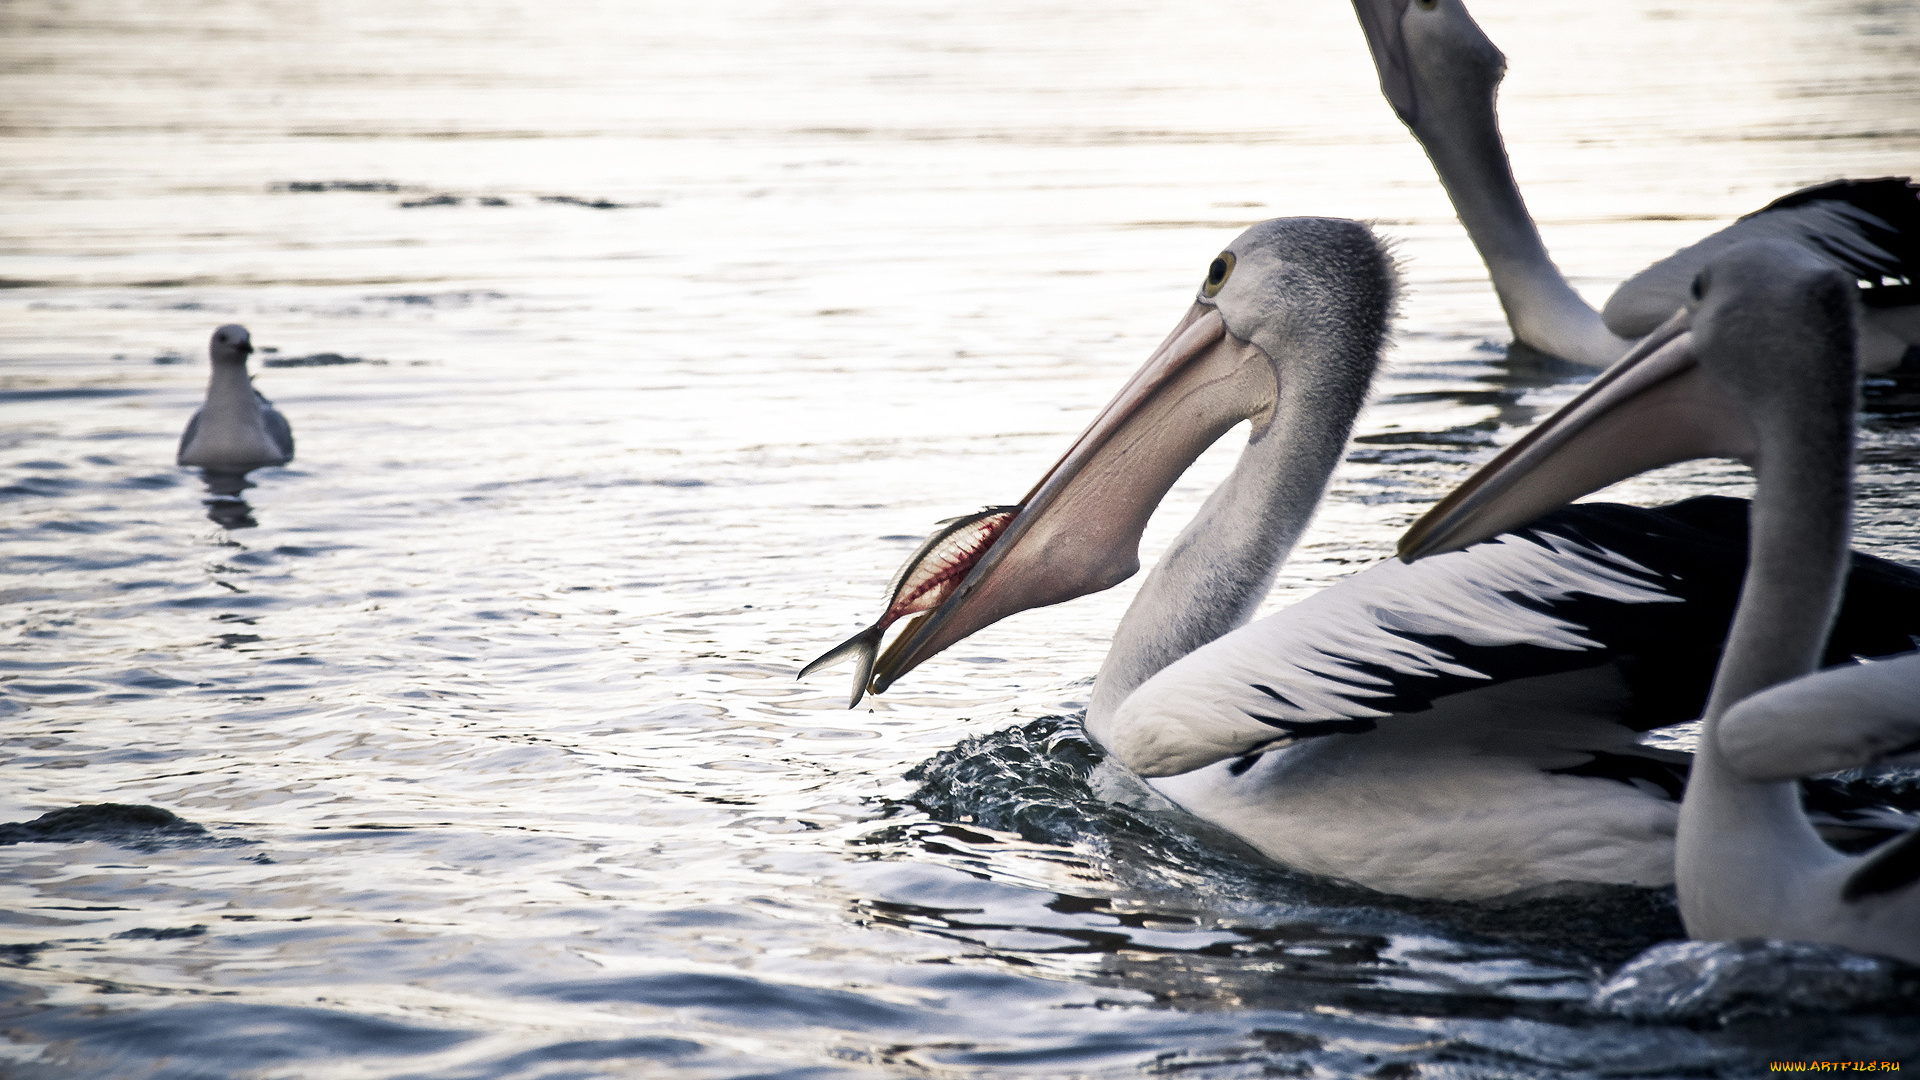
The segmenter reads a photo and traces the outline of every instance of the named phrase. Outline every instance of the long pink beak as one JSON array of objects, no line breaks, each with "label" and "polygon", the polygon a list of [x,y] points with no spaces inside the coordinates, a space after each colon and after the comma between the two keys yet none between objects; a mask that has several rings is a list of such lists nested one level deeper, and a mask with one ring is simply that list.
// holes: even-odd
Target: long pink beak
[{"label": "long pink beak", "polygon": [[1279,393],[1272,361],[1263,350],[1230,334],[1215,307],[1196,301],[1171,334],[1020,504],[1020,511],[943,605],[911,622],[877,662],[871,689],[877,694],[924,661],[976,631],[1018,611],[1054,604],[1112,587],[1137,571],[1139,539],[1155,507],[1195,458],[1235,424],[1251,418],[1258,430],[1270,420]]},{"label": "long pink beak", "polygon": [[1572,400],[1473,475],[1413,524],[1399,541],[1398,554],[1406,562],[1460,548],[1520,526],[1560,506],[1613,483],[1660,466],[1701,457],[1751,457],[1756,443],[1742,411],[1699,369],[1692,350],[1688,311],[1677,313]]}]

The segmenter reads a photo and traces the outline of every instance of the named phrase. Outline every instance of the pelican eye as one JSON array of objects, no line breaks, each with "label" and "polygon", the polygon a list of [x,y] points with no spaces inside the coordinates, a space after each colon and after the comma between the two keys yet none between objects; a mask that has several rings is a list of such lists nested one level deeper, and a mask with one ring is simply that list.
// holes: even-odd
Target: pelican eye
[{"label": "pelican eye", "polygon": [[1216,296],[1232,273],[1235,263],[1235,256],[1229,251],[1223,251],[1211,262],[1202,290],[1203,296],[1210,298]]}]

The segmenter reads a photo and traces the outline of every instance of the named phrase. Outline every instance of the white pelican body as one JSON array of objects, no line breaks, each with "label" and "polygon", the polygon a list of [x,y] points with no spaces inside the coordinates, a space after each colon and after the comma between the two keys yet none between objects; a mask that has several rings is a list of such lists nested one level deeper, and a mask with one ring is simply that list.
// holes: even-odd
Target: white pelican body
[{"label": "white pelican body", "polygon": [[1550,258],[1512,176],[1498,124],[1494,98],[1505,69],[1505,59],[1458,0],[1353,0],[1389,102],[1424,149],[1486,266],[1516,339],[1537,350],[1592,368],[1610,365],[1687,301],[1686,289],[1705,263],[1738,242],[1771,237],[1799,244],[1860,281],[1869,316],[1858,324],[1861,364],[1868,372],[1920,372],[1920,191],[1904,179],[1835,182],[1794,192],[1641,272],[1618,288],[1600,313],[1580,297]]},{"label": "white pelican body", "polygon": [[[1606,444],[1591,433],[1637,429],[1660,447],[1637,446],[1624,472],[1639,471],[1657,459],[1736,454],[1753,461],[1757,477],[1750,566],[1709,702],[1679,821],[1675,873],[1683,918],[1692,937],[1711,940],[1765,937],[1828,943],[1920,962],[1920,830],[1859,857],[1825,844],[1803,812],[1792,777],[1912,751],[1920,726],[1919,668],[1911,655],[1882,661],[1863,671],[1831,671],[1796,684],[1819,665],[1842,591],[1851,503],[1856,301],[1851,280],[1797,244],[1763,241],[1739,245],[1707,264],[1693,289],[1697,299],[1678,319],[1691,327],[1658,349],[1636,350],[1597,387],[1548,420],[1415,526],[1402,545],[1411,556],[1456,548],[1525,515],[1551,490],[1568,499],[1618,477],[1588,455]],[[1855,711],[1831,723],[1825,713],[1842,707]],[[1696,423],[1673,422],[1691,412]]]},{"label": "white pelican body", "polygon": [[293,458],[294,444],[289,422],[252,385],[247,369],[247,358],[253,350],[246,328],[231,324],[215,330],[210,345],[211,370],[205,402],[193,415],[182,435],[177,456],[178,465],[203,468],[218,473],[244,473],[254,468],[283,465]]},{"label": "white pelican body", "polygon": [[[1195,308],[1029,496],[945,601],[907,626],[874,667],[876,693],[938,650],[1013,612],[1106,588],[1133,572],[1139,535],[1153,507],[1197,454],[1242,417],[1254,428],[1238,465],[1141,586],[1095,682],[1085,727],[1112,756],[1190,812],[1228,829],[1279,862],[1389,891],[1418,896],[1484,897],[1566,882],[1667,884],[1685,757],[1636,745],[1639,730],[1697,717],[1738,584],[1744,505],[1728,499],[1671,511],[1574,509],[1520,538],[1412,567],[1382,564],[1257,624],[1245,625],[1318,502],[1364,396],[1383,339],[1393,280],[1384,253],[1361,225],[1299,218],[1252,227],[1216,259]],[[1861,591],[1860,640],[1879,640],[1920,605],[1920,581]]]}]

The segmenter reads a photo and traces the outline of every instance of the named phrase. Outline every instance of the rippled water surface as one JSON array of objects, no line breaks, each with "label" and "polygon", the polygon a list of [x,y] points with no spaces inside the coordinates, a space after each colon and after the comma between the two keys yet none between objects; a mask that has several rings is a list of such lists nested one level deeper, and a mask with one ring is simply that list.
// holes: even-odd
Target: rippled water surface
[{"label": "rippled water surface", "polygon": [[[100,802],[164,808],[192,825],[128,835],[97,821],[0,847],[0,1073],[18,1077],[1335,1076],[1749,1075],[1770,1058],[1920,1058],[1910,1019],[1873,1003],[1824,1011],[1761,1001],[1729,1016],[1622,1019],[1588,1002],[1610,971],[1675,926],[1659,894],[1501,907],[1408,904],[1263,867],[1189,822],[1124,806],[1073,723],[1129,589],[1023,615],[977,636],[851,713],[839,671],[796,684],[796,667],[872,617],[888,574],[936,519],[1018,497],[1180,316],[1209,257],[1247,222],[1294,213],[1363,217],[1396,242],[1408,284],[1395,350],[1327,506],[1274,594],[1277,607],[1383,556],[1411,516],[1577,385],[1580,376],[1507,360],[1498,306],[1425,161],[1382,100],[1347,4],[611,4],[10,1],[0,6],[0,280],[4,821]],[[1517,171],[1556,257],[1594,300],[1645,263],[1798,185],[1920,167],[1920,8],[1911,2],[1638,3],[1476,3],[1512,68],[1502,104]],[[300,456],[223,503],[170,461],[204,385],[207,334],[241,321],[263,348],[257,383],[294,422]],[[1888,411],[1867,420],[1860,547],[1920,563],[1920,421]],[[1634,502],[1746,489],[1744,470],[1712,462],[1665,471],[1615,493]],[[1233,458],[1223,445],[1176,488],[1146,545],[1157,551]]]}]

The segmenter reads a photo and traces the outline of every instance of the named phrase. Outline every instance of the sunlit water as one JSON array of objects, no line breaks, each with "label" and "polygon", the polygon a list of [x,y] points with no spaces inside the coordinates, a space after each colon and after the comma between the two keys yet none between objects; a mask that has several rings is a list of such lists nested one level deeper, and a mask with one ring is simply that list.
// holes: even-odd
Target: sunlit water
[{"label": "sunlit water", "polygon": [[[1916,1059],[1912,994],[1745,1002],[1717,1012],[1623,1019],[1588,1000],[1617,964],[1676,931],[1667,898],[1637,893],[1548,907],[1412,905],[1267,868],[1186,820],[1123,808],[1073,724],[1128,588],[997,625],[850,713],[840,670],[796,684],[796,667],[871,618],[893,567],[936,519],[1018,497],[1181,314],[1209,257],[1246,222],[1293,213],[1363,217],[1396,241],[1408,284],[1395,352],[1319,522],[1283,576],[1276,607],[1380,558],[1415,513],[1577,385],[1578,375],[1507,362],[1498,307],[1424,160],[1381,100],[1347,4],[1134,5],[330,3],[12,3],[0,6],[4,526],[4,821],[97,802],[161,807],[207,831],[5,845],[1,1074],[24,1077],[1329,1076],[1749,1075],[1771,1058]],[[1798,185],[1920,166],[1920,9],[1911,3],[1643,3],[1475,5],[1512,64],[1502,103],[1517,170],[1556,256],[1594,300],[1643,264]],[[241,321],[264,351],[257,383],[294,422],[299,458],[223,504],[171,458],[203,387],[208,334]],[[1914,416],[1868,419],[1860,547],[1920,563]],[[1614,493],[1636,502],[1747,489],[1744,470],[1720,462],[1665,471]],[[1146,544],[1157,551],[1232,460],[1225,445],[1179,484]]]}]

